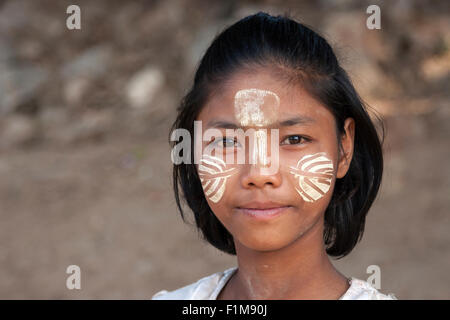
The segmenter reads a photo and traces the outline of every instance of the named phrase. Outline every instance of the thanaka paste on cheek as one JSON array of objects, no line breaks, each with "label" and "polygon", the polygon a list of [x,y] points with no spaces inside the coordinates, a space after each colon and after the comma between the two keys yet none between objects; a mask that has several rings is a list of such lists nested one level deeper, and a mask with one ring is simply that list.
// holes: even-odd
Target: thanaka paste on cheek
[{"label": "thanaka paste on cheek", "polygon": [[305,202],[310,202],[315,201],[323,197],[327,193],[331,186],[331,182],[333,178],[333,162],[328,158],[326,156],[324,152],[304,156],[300,159],[295,167],[290,167],[290,172],[298,181],[298,189],[296,186],[296,190]]},{"label": "thanaka paste on cheek", "polygon": [[[278,120],[278,113],[280,101],[278,95],[270,91],[252,88],[238,91],[235,96],[235,116],[237,120],[242,127],[260,127],[269,126]],[[267,131],[262,129],[257,129],[254,133],[254,140],[251,158],[254,165],[258,163],[263,166],[267,166],[269,162],[267,158]]]},{"label": "thanaka paste on cheek", "polygon": [[219,202],[225,192],[227,179],[234,174],[236,168],[232,168],[226,169],[226,165],[224,161],[217,157],[207,155],[203,155],[201,159],[199,164],[198,171],[200,178],[201,184],[205,194],[211,201],[215,203]]}]

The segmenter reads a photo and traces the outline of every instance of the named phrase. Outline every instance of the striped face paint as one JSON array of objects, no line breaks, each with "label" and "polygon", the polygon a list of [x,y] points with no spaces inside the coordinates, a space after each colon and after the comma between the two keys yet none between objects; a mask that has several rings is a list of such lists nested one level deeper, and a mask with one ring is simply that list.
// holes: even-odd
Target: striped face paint
[{"label": "striped face paint", "polygon": [[[270,91],[252,88],[238,91],[235,96],[235,116],[237,120],[242,127],[254,126],[255,127],[264,127],[273,124],[278,118],[278,113],[280,102],[278,95]],[[254,134],[254,141],[251,159],[254,164],[258,163],[263,166],[267,166],[269,162],[267,158],[267,130],[257,129]]]},{"label": "striped face paint", "polygon": [[219,202],[225,192],[226,184],[227,179],[236,172],[236,168],[232,168],[226,169],[226,165],[224,161],[217,157],[207,155],[203,155],[201,159],[199,164],[198,171],[200,178],[201,184],[203,188],[205,194],[211,201],[215,203]]},{"label": "striped face paint", "polygon": [[300,194],[304,201],[309,202],[315,201],[323,197],[327,193],[331,186],[331,182],[333,177],[333,164],[331,160],[327,158],[324,152],[320,152],[312,155],[307,155],[301,158],[295,167],[290,166],[290,173],[294,175],[294,178],[298,179],[298,187],[296,187],[296,191]]}]

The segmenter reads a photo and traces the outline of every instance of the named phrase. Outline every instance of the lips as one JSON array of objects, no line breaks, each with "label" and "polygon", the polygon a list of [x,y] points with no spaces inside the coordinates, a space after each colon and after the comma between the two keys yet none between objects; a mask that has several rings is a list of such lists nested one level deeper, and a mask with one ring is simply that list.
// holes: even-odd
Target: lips
[{"label": "lips", "polygon": [[269,219],[274,218],[280,215],[292,206],[290,206],[273,202],[252,202],[241,206],[237,207],[238,212],[242,213],[254,218],[265,219]]}]

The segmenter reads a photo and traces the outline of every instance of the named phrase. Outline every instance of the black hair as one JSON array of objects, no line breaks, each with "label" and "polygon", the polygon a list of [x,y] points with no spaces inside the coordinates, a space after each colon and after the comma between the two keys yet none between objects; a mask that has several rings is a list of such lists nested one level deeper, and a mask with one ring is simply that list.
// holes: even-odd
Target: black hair
[{"label": "black hair", "polygon": [[[324,238],[327,254],[336,257],[342,257],[348,254],[362,237],[367,213],[376,197],[381,183],[383,168],[382,143],[384,139],[384,127],[379,116],[374,114],[382,128],[381,141],[374,124],[366,111],[367,107],[359,96],[346,72],[340,65],[332,49],[325,39],[304,25],[286,16],[273,16],[262,12],[241,19],[217,35],[203,56],[196,71],[192,88],[184,97],[178,109],[178,115],[171,129],[183,128],[189,130],[192,138],[191,145],[194,145],[194,121],[214,90],[237,70],[260,66],[276,70],[277,74],[287,80],[301,82],[305,89],[332,112],[335,118],[338,141],[340,136],[345,133],[344,126],[345,119],[351,117],[355,122],[354,151],[348,172],[343,178],[336,180],[334,191],[324,218]],[[186,221],[181,201],[180,189],[187,204],[193,212],[197,228],[206,240],[221,251],[231,254],[236,254],[232,236],[212,212],[206,200],[193,159],[193,152],[191,152],[191,163],[175,164],[173,168],[173,184],[176,202],[183,221]]]}]

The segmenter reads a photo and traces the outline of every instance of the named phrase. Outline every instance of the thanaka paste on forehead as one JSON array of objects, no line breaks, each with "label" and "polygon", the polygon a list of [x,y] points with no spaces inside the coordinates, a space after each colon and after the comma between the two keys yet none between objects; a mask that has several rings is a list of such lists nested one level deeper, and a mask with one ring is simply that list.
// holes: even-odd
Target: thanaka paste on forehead
[{"label": "thanaka paste on forehead", "polygon": [[296,190],[305,202],[310,202],[315,201],[323,197],[327,193],[331,186],[331,182],[333,177],[333,164],[331,160],[327,158],[324,152],[320,152],[312,155],[306,155],[300,159],[295,167],[290,167],[290,172],[298,181],[298,189],[296,186]]},{"label": "thanaka paste on forehead", "polygon": [[220,158],[208,155],[203,155],[200,161],[198,169],[199,174],[202,187],[206,196],[213,202],[215,203],[219,202],[225,192],[226,182],[229,177],[234,174],[236,168],[232,168],[226,169],[226,165],[224,161]]},{"label": "thanaka paste on forehead", "polygon": [[[240,125],[244,127],[249,126],[262,127],[271,125],[278,120],[278,114],[280,102],[279,96],[271,91],[253,88],[240,90],[235,94],[235,100],[234,104],[235,116]],[[263,166],[267,166],[269,162],[267,158],[267,134],[266,130],[257,129],[254,134],[254,141],[252,153],[253,165],[258,163]]]},{"label": "thanaka paste on forehead", "polygon": [[278,113],[280,101],[278,95],[270,91],[253,88],[240,90],[235,94],[234,108],[235,106],[235,117],[241,126],[255,126],[260,127],[270,125],[278,119]]}]

